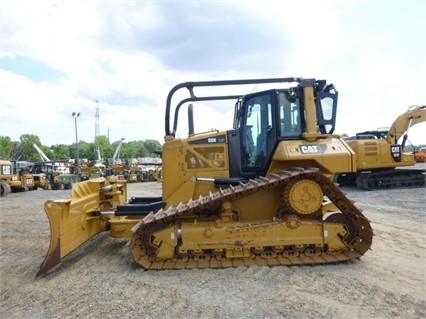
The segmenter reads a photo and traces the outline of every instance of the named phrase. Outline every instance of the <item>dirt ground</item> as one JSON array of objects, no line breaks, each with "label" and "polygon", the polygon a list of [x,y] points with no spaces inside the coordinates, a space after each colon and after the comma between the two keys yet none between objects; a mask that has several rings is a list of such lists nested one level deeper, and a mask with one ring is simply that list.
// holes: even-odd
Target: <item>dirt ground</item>
[{"label": "dirt ground", "polygon": [[[54,271],[43,277],[34,278],[48,248],[50,233],[48,221],[43,209],[44,202],[49,199],[69,198],[70,191],[46,191],[40,190],[24,193],[15,193],[0,199],[0,276],[1,281],[0,318],[263,318],[426,318],[426,257],[425,253],[426,237],[426,193],[424,188],[363,191],[352,188],[343,188],[347,194],[371,221],[375,233],[372,248],[361,259],[342,264],[311,266],[258,266],[221,269],[145,271],[134,263],[124,239],[112,239],[106,232],[98,235],[66,258]],[[129,185],[129,196],[161,194],[161,183],[139,183]]]}]

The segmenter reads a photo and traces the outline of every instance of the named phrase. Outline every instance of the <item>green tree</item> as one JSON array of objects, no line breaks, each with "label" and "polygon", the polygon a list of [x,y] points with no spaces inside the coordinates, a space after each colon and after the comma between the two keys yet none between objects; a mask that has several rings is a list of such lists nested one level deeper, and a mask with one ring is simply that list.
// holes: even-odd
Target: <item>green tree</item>
[{"label": "green tree", "polygon": [[[94,160],[95,157],[94,152],[94,144],[92,143],[88,143],[84,141],[79,141],[78,148],[78,158],[80,161],[85,160]],[[70,152],[70,158],[77,160],[77,146],[74,142],[69,148]]]},{"label": "green tree", "polygon": [[13,141],[15,142],[12,142],[12,147],[11,151],[8,156],[8,159],[13,160],[19,160],[21,159],[24,152],[22,148],[21,147],[21,143],[17,141]]},{"label": "green tree", "polygon": [[69,159],[70,157],[70,146],[63,144],[56,144],[58,145],[53,145],[50,150],[52,153],[53,154],[51,158],[52,160],[65,159]]},{"label": "green tree", "polygon": [[116,141],[111,144],[112,152],[111,156],[107,158],[113,158],[115,154],[116,153],[120,143],[122,142],[120,149],[118,152],[117,157],[118,155],[118,159],[122,159],[123,158],[122,154],[122,150],[126,143],[121,140],[117,140],[119,141]]},{"label": "green tree", "polygon": [[134,157],[136,158],[145,157],[149,155],[149,151],[146,148],[144,142],[140,141],[133,141],[132,143],[132,147],[133,149],[134,147],[135,153]]},{"label": "green tree", "polygon": [[113,147],[110,143],[107,137],[103,135],[102,135],[95,137],[94,148],[94,152],[96,152],[96,148],[99,148],[100,154],[102,159],[111,158],[113,154]]},{"label": "green tree", "polygon": [[123,143],[121,151],[121,158],[128,159],[132,159],[138,157],[136,156],[137,152],[137,148],[134,141],[133,142]]},{"label": "green tree", "polygon": [[[20,136],[20,141],[11,141],[10,137],[6,136],[0,136],[0,157],[11,159],[31,161],[37,162],[41,160],[40,156],[32,144],[37,145],[48,158],[52,160],[67,159],[77,159],[77,146],[75,143],[70,145],[60,144],[53,145],[49,147],[42,144],[38,136],[31,134],[24,134]],[[80,159],[86,159],[91,161],[97,159],[97,148],[99,147],[102,159],[106,160],[112,158],[116,150],[120,140],[116,141],[111,144],[106,136],[102,135],[96,138],[94,143],[88,143],[84,141],[79,141],[78,147]],[[155,152],[161,150],[161,145],[159,141],[153,140],[147,140],[143,141],[135,141],[124,143],[123,141],[120,151],[120,159],[130,159],[151,156],[155,156]]]},{"label": "green tree", "polygon": [[157,151],[161,151],[161,145],[157,140],[153,140],[150,139],[146,140],[143,143],[148,152],[148,155],[152,156],[153,153]]},{"label": "green tree", "polygon": [[13,142],[12,142],[10,137],[8,136],[0,136],[0,157],[7,159],[9,159],[12,150],[13,144]]},{"label": "green tree", "polygon": [[42,145],[40,140],[38,136],[31,134],[24,134],[20,136],[20,149],[21,147],[23,152],[22,159],[22,160],[33,161],[40,161],[40,156],[37,151],[34,147],[33,144],[35,144],[40,147]]},{"label": "green tree", "polygon": [[94,143],[90,143],[82,141],[80,141],[79,145],[79,149],[80,159],[94,160],[95,158],[95,154],[94,150],[95,148]]}]

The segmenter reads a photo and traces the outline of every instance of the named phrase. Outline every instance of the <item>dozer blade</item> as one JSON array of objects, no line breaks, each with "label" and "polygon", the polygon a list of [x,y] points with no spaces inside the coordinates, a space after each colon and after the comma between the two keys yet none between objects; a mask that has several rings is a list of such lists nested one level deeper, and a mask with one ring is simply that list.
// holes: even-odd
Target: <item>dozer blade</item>
[{"label": "dozer blade", "polygon": [[71,199],[63,200],[47,201],[44,206],[49,222],[51,235],[49,248],[36,276],[42,275],[49,271],[59,264],[64,257],[73,251],[96,234],[107,229],[107,215],[102,215],[101,212],[110,211],[120,204],[127,200],[126,186],[125,182],[118,184],[111,185],[103,178],[100,178],[78,183],[73,186]]},{"label": "dozer blade", "polygon": [[50,243],[48,251],[42,263],[36,276],[39,276],[47,272],[53,268],[60,263],[62,257],[60,247],[60,217],[57,217],[60,213],[61,208],[53,201],[46,201],[44,208],[49,220],[51,233],[50,238]]}]

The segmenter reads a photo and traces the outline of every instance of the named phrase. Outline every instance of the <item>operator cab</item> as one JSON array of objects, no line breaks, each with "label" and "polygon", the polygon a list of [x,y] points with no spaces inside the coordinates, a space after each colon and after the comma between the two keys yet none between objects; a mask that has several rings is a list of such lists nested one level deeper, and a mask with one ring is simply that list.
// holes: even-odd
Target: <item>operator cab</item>
[{"label": "operator cab", "polygon": [[[261,175],[266,171],[270,164],[273,153],[278,143],[282,140],[300,140],[302,137],[302,130],[303,126],[301,114],[303,110],[301,107],[300,96],[293,90],[280,90],[274,89],[247,95],[243,98],[236,107],[237,114],[234,123],[234,130],[229,131],[229,146],[231,170],[230,175],[233,177],[241,176],[248,177]],[[238,142],[237,135],[240,137]]]},{"label": "operator cab", "polygon": [[[207,139],[203,137],[198,140],[193,139],[194,132],[192,104],[188,104],[188,134],[192,139],[187,143],[194,144],[207,143],[216,147],[218,143],[228,143],[229,177],[237,179],[264,176],[271,166],[273,154],[283,141],[291,141],[294,146],[304,143],[306,147],[310,146],[309,141],[328,137],[334,132],[337,104],[337,92],[332,84],[327,85],[325,80],[294,78],[285,78],[189,82],[176,85],[168,94],[166,105],[165,122],[165,140],[174,139],[177,131],[179,110],[182,105],[189,102],[205,101],[236,100],[234,115],[233,129],[227,131],[225,139],[222,132],[218,132],[218,138]],[[245,95],[236,94],[231,95],[197,96],[194,92],[195,87],[232,86],[252,84],[269,84],[272,83],[299,83],[291,88],[272,89]],[[190,97],[182,100],[176,105],[174,115],[173,130],[170,126],[171,106],[173,94],[181,88],[189,89]]]},{"label": "operator cab", "polygon": [[[274,89],[246,95],[238,101],[235,108],[234,125],[234,130],[228,131],[230,162],[230,177],[236,177],[241,176],[249,178],[264,175],[270,166],[274,152],[280,142],[287,140],[305,140],[306,132],[310,133],[306,123],[309,112],[305,107],[303,99],[303,87],[298,86],[288,89]],[[318,83],[315,99],[314,114],[316,116],[314,134],[322,135],[327,134],[332,134],[334,130],[337,101],[337,93],[332,86],[324,87],[325,83]]]},{"label": "operator cab", "polygon": [[242,107],[242,125],[240,129],[242,134],[242,170],[254,171],[263,170],[269,163],[272,151],[275,149],[277,143],[283,139],[300,139],[302,135],[299,98],[295,97],[288,92],[275,90],[272,90],[251,95],[246,98]]}]

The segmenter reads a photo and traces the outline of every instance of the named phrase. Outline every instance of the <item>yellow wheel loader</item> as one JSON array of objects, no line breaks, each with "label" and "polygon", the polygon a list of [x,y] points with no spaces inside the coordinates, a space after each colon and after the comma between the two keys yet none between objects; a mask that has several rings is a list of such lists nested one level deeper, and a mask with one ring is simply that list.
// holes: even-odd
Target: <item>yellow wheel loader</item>
[{"label": "yellow wheel loader", "polygon": [[32,172],[34,177],[35,185],[35,189],[40,188],[47,190],[59,190],[72,189],[73,185],[79,182],[80,178],[78,174],[60,173],[55,170],[54,162],[38,162],[33,164],[32,168]]},{"label": "yellow wheel loader", "polygon": [[1,158],[0,159],[0,193],[1,197],[7,196],[8,194],[12,192],[10,184],[12,183],[14,176],[17,180],[17,176],[13,174],[12,164],[9,160],[5,160]]},{"label": "yellow wheel loader", "polygon": [[[407,187],[424,187],[426,177],[424,169],[418,169],[413,167],[416,163],[415,153],[403,151],[408,138],[409,129],[415,125],[419,124],[426,121],[426,106],[411,106],[403,113],[399,115],[388,129],[383,129],[358,133],[355,136],[345,139],[347,143],[356,154],[357,160],[357,167],[356,172],[342,172],[334,176],[334,180],[341,185],[355,185],[359,188],[366,190],[382,188]],[[398,143],[400,139],[402,143]]]},{"label": "yellow wheel loader", "polygon": [[22,192],[32,190],[34,189],[34,179],[33,175],[29,173],[22,170],[18,173],[17,162],[8,160],[0,159],[0,179],[1,197],[5,196],[12,192]]},{"label": "yellow wheel loader", "polygon": [[[262,79],[188,82],[176,85],[167,96],[165,115],[165,141],[162,148],[162,197],[133,197],[127,201],[127,181],[119,181],[111,185],[103,178],[81,182],[73,187],[71,200],[47,201],[44,207],[50,222],[51,232],[50,247],[37,275],[44,274],[60,263],[62,258],[100,231],[109,230],[112,237],[131,237],[130,250],[136,263],[147,269],[216,268],[257,265],[280,265],[336,263],[360,258],[371,247],[373,234],[369,221],[362,213],[331,180],[332,173],[356,170],[355,154],[340,136],[333,134],[335,123],[338,93],[333,85],[323,80],[296,78]],[[228,130],[214,130],[198,133],[194,130],[194,105],[223,100],[234,100],[235,107],[233,128]],[[284,88],[270,89],[249,94],[197,96],[194,91],[202,86],[203,90],[221,87],[232,88],[253,87],[280,83]],[[188,136],[183,138],[176,137],[180,108],[188,102]],[[176,103],[172,130],[170,126],[172,98],[180,89],[187,89],[190,96]]]}]

